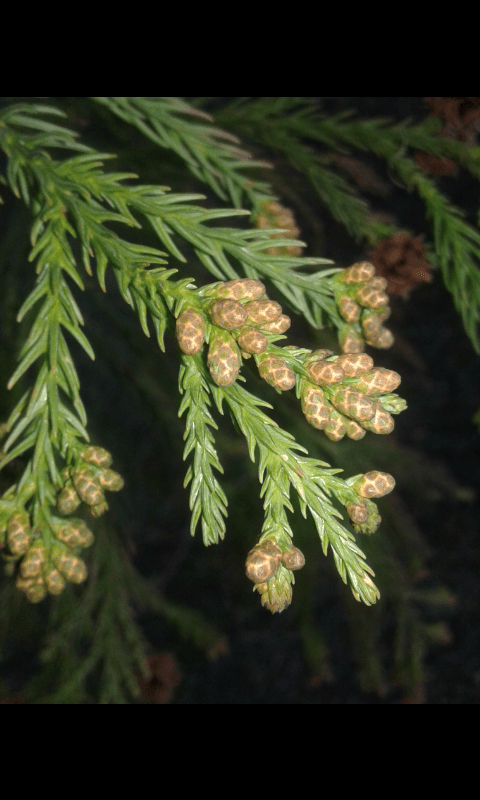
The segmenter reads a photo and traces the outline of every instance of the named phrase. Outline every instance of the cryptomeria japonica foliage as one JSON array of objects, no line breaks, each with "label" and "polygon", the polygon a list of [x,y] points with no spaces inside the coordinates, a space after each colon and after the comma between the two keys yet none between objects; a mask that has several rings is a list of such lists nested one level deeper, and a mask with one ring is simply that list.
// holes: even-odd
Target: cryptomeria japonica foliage
[{"label": "cryptomeria japonica foliage", "polygon": [[[266,609],[278,613],[291,605],[294,575],[306,562],[295,541],[295,514],[303,514],[355,599],[368,606],[380,599],[374,573],[361,545],[367,535],[382,536],[377,500],[394,490],[395,476],[377,469],[350,474],[314,456],[269,414],[287,393],[294,395],[313,436],[335,442],[388,435],[407,403],[396,392],[402,379],[395,370],[375,365],[375,353],[390,349],[388,278],[367,258],[342,269],[321,258],[305,256],[294,213],[275,189],[267,162],[252,157],[236,134],[243,135],[271,153],[280,153],[366,249],[401,235],[393,226],[375,218],[316,144],[335,149],[367,149],[384,159],[408,189],[418,191],[433,221],[433,236],[427,259],[439,266],[477,349],[480,289],[476,260],[480,252],[480,237],[437,190],[433,180],[402,146],[456,158],[477,174],[480,162],[477,150],[438,136],[430,121],[417,125],[325,116],[311,98],[239,98],[217,111],[225,131],[200,107],[201,97],[192,106],[180,98],[96,97],[84,101],[172,154],[206,189],[208,196],[143,182],[140,175],[112,170],[111,153],[98,152],[64,115],[62,104],[5,97],[0,115],[1,180],[3,197],[11,193],[28,209],[31,277],[15,315],[20,324],[16,363],[6,385],[14,398],[2,427],[0,471],[16,465],[14,482],[4,488],[0,503],[0,548],[10,584],[33,604],[64,593],[69,584],[78,584],[102,606],[99,564],[119,557],[102,524],[124,482],[102,440],[92,443],[90,422],[96,409],[86,407],[71,344],[79,345],[92,360],[95,355],[81,308],[85,281],[95,277],[99,293],[115,289],[131,309],[146,336],[157,338],[159,364],[167,345],[175,350],[179,376],[178,414],[184,421],[184,452],[192,534],[200,534],[206,546],[227,538],[229,500],[221,480],[221,454],[216,440],[217,420],[229,417],[246,442],[251,460],[257,465],[263,520],[245,542],[245,570]],[[135,689],[135,673],[144,669],[143,639],[131,615],[124,621],[118,604],[109,622],[126,630],[124,650],[134,643],[127,665],[118,657],[118,676],[101,700],[119,702]],[[303,318],[315,331],[331,331],[325,348],[299,346],[289,332],[294,316]],[[75,687],[107,657],[97,642],[93,663],[80,667]],[[194,258],[205,274],[201,283],[190,278],[188,258]],[[140,241],[143,230],[156,235],[156,246]],[[256,394],[257,378],[266,383],[271,396]],[[215,194],[222,207],[211,208]]]}]

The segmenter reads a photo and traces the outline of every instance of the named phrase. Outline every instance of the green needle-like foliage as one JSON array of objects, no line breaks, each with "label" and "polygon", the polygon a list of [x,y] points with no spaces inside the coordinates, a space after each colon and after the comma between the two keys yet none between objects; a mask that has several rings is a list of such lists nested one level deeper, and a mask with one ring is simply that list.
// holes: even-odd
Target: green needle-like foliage
[{"label": "green needle-like foliage", "polygon": [[[479,348],[480,283],[477,262],[480,255],[480,237],[404,150],[409,147],[456,158],[479,177],[480,153],[440,139],[430,125],[390,124],[382,120],[363,121],[321,113],[312,98],[240,98],[219,110],[218,119],[234,132],[224,131],[200,106],[218,98],[196,98],[195,107],[181,98],[86,97],[96,112],[121,121],[182,161],[187,171],[226,205],[212,209],[203,194],[144,184],[134,173],[106,169],[113,155],[98,152],[59,121],[64,115],[60,107],[33,102],[5,103],[0,113],[0,146],[6,166],[0,180],[30,213],[30,261],[36,268],[16,315],[25,335],[7,388],[17,393],[2,431],[0,470],[15,464],[15,480],[0,500],[0,542],[8,573],[28,599],[35,604],[49,595],[60,595],[51,617],[51,632],[43,656],[46,667],[40,702],[85,702],[92,690],[100,703],[123,703],[136,694],[139,676],[147,674],[144,639],[136,624],[130,601],[157,611],[192,639],[201,635],[215,647],[221,640],[202,618],[147,591],[123,553],[111,529],[95,520],[109,510],[105,493],[121,490],[124,480],[111,468],[112,454],[90,443],[92,410],[85,407],[76,361],[77,344],[93,360],[95,355],[81,308],[86,288],[106,292],[115,284],[148,338],[154,332],[160,351],[171,349],[179,365],[180,416],[184,421],[184,459],[188,462],[184,485],[190,491],[191,535],[200,525],[205,546],[226,538],[228,507],[215,433],[220,428],[213,414],[229,415],[257,465],[264,518],[245,545],[247,572],[267,609],[280,612],[291,603],[295,572],[306,561],[295,544],[295,517],[299,510],[317,531],[324,555],[331,552],[336,569],[357,600],[369,607],[381,597],[357,536],[376,532],[380,521],[375,500],[393,490],[393,476],[375,471],[343,478],[340,470],[313,456],[264,411],[274,406],[254,393],[255,373],[269,385],[272,399],[295,387],[300,408],[317,435],[334,441],[388,433],[406,404],[395,392],[401,377],[389,370],[376,368],[363,346],[388,347],[393,337],[381,324],[388,316],[388,299],[371,263],[340,270],[323,258],[304,256],[292,215],[277,202],[269,163],[248,153],[238,134],[284,158],[356,240],[373,246],[398,230],[377,220],[368,205],[332,167],[322,148],[368,150],[385,161],[392,172],[424,201],[434,229],[432,250],[474,345]],[[317,331],[329,325],[339,331],[339,353],[281,344],[292,321],[268,295],[270,291]],[[197,287],[189,273],[190,261],[215,281]],[[88,578],[81,552],[93,545]],[[60,688],[52,693],[51,673],[62,672]],[[88,580],[81,599],[69,586]]]}]

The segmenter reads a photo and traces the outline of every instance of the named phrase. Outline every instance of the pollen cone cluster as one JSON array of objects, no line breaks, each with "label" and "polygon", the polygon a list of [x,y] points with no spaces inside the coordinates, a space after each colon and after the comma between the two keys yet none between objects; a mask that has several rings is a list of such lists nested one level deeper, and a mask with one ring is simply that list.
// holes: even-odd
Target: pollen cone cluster
[{"label": "pollen cone cluster", "polygon": [[389,299],[385,290],[387,286],[387,279],[375,275],[375,267],[370,262],[359,262],[337,274],[332,282],[335,301],[341,316],[345,322],[339,333],[340,346],[344,353],[362,353],[367,345],[385,350],[393,344],[393,336],[389,330],[383,326],[383,322],[390,316]]},{"label": "pollen cone cluster", "polygon": [[118,491],[122,489],[124,484],[122,477],[116,472],[109,468],[112,462],[111,454],[101,447],[91,446],[83,451],[81,460],[73,467],[66,468],[62,473],[65,483],[59,495],[57,505],[58,512],[62,515],[68,515],[74,512],[83,502],[92,516],[99,517],[109,508],[105,496],[105,491]]},{"label": "pollen cone cluster", "polygon": [[292,598],[292,585],[294,581],[293,571],[303,568],[305,562],[305,558],[299,549],[291,545],[286,549],[282,549],[273,541],[268,539],[259,543],[248,553],[245,566],[246,574],[249,579],[253,581],[255,585],[254,589],[260,593],[262,605],[267,608],[273,613],[279,613],[290,605]]},{"label": "pollen cone cluster", "polygon": [[87,447],[74,467],[65,468],[62,473],[64,485],[58,496],[57,505],[58,514],[43,518],[41,523],[35,523],[25,508],[0,508],[0,546],[4,546],[3,554],[11,571],[17,566],[16,586],[25,594],[28,600],[34,603],[40,602],[48,594],[56,595],[62,592],[67,582],[80,583],[87,578],[87,567],[78,552],[90,546],[94,540],[93,534],[82,519],[70,517],[83,502],[92,516],[100,516],[107,508],[104,490],[117,491],[123,487],[123,480],[120,475],[109,468],[112,461],[111,455],[101,447]]},{"label": "pollen cone cluster", "polygon": [[[272,239],[297,239],[300,234],[293,212],[288,208],[275,201],[268,201],[262,204],[261,213],[255,218],[255,227],[266,230],[280,228],[284,230],[284,233],[280,233],[272,234]],[[273,247],[266,250],[265,252],[272,255],[278,255],[301,256],[302,248],[296,245],[288,245],[284,247]]]},{"label": "pollen cone cluster", "polygon": [[[176,335],[181,350],[188,355],[193,355],[201,351],[206,339],[207,323],[210,323],[210,330],[207,363],[212,378],[217,385],[224,387],[231,386],[239,375],[242,357],[260,356],[267,350],[269,342],[267,335],[280,335],[287,331],[291,323],[289,317],[282,313],[282,308],[278,303],[266,297],[264,284],[255,279],[237,279],[217,285],[204,314],[191,308],[184,309],[177,318]],[[295,376],[282,359],[276,359],[276,363],[263,365],[259,372],[265,380],[280,390],[291,389],[295,382]]]},{"label": "pollen cone cluster", "polygon": [[405,401],[393,393],[401,381],[400,374],[384,368],[374,368],[373,358],[364,353],[352,353],[336,356],[327,350],[312,351],[304,363],[310,378],[301,380],[301,404],[304,415],[311,426],[324,431],[325,435],[333,441],[340,441],[345,435],[354,440],[362,439],[368,431],[380,434],[388,434],[394,429],[393,414],[399,413],[406,408]]},{"label": "pollen cone cluster", "polygon": [[356,533],[370,534],[375,532],[381,522],[381,518],[374,500],[385,496],[391,492],[395,486],[395,480],[392,475],[376,471],[372,471],[359,477],[354,483],[352,487],[357,495],[358,501],[354,503],[350,503],[346,505],[346,510]]}]

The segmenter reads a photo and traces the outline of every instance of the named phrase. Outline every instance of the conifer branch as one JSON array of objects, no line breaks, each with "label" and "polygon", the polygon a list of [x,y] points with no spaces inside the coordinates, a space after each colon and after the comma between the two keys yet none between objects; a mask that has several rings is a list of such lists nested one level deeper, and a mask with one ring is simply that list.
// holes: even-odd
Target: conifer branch
[{"label": "conifer branch", "polygon": [[[274,573],[256,586],[272,611],[280,611],[290,602],[293,570],[300,567],[302,557],[293,545],[287,511],[291,512],[290,489],[295,490],[303,515],[311,511],[325,554],[330,544],[338,572],[359,600],[371,605],[379,595],[354,536],[339,521],[343,515],[331,504],[331,494],[341,505],[360,508],[360,518],[352,517],[361,532],[371,532],[377,526],[375,505],[362,494],[364,486],[342,482],[326,464],[298,454],[305,451],[259,409],[264,404],[235,382],[240,366],[240,352],[253,353],[261,376],[279,391],[293,388],[298,375],[300,395],[305,382],[306,394],[325,399],[331,437],[364,435],[367,428],[380,433],[391,431],[389,414],[376,404],[349,390],[348,375],[339,364],[321,361],[329,354],[278,348],[275,343],[291,323],[277,303],[264,298],[265,287],[256,278],[266,276],[312,324],[321,325],[323,311],[329,320],[344,326],[336,301],[348,290],[368,309],[372,300],[383,308],[387,300],[377,288],[366,284],[373,268],[368,264],[345,271],[330,270],[306,276],[299,267],[315,266],[324,260],[271,254],[271,236],[280,230],[248,230],[214,227],[205,224],[227,216],[247,213],[240,210],[206,210],[190,204],[199,195],[171,194],[161,187],[124,184],[133,175],[102,172],[103,156],[91,150],[60,162],[51,159],[38,137],[17,130],[23,123],[18,116],[11,130],[6,123],[0,140],[10,159],[7,171],[12,187],[35,212],[32,258],[39,259],[40,280],[21,313],[28,311],[46,294],[46,298],[11,382],[12,386],[39,357],[49,353],[30,400],[27,394],[15,410],[10,425],[19,420],[6,444],[6,451],[23,432],[23,449],[35,446],[32,472],[39,476],[38,463],[49,469],[52,487],[79,494],[92,510],[106,508],[95,480],[116,491],[119,482],[104,473],[111,459],[107,451],[85,450],[76,442],[79,435],[86,439],[86,415],[79,396],[79,383],[60,328],[64,327],[93,358],[93,352],[81,329],[82,315],[63,277],[63,271],[82,289],[83,285],[68,237],[78,238],[83,266],[91,276],[93,259],[100,287],[105,291],[106,269],[111,266],[122,298],[135,310],[146,336],[152,320],[161,349],[166,328],[174,325],[184,354],[179,384],[184,395],[179,414],[187,410],[184,457],[193,452],[193,463],[188,469],[185,485],[191,484],[192,534],[201,518],[205,545],[224,538],[227,499],[212,471],[221,471],[211,430],[216,426],[208,408],[211,394],[221,412],[223,399],[246,438],[252,460],[257,446],[265,516],[256,555],[273,559]],[[208,269],[222,281],[239,276],[231,260],[250,278],[196,289],[187,278],[171,281],[174,270],[166,270],[166,252],[133,243],[110,231],[108,222],[141,228],[139,218],[148,221],[169,253],[184,262],[174,236],[188,242]],[[344,388],[318,390],[323,379],[310,372],[310,357],[323,374],[334,372],[333,384],[348,380]],[[78,417],[56,398],[48,403],[50,380],[70,398]],[[361,391],[380,393],[399,410],[397,397],[376,386],[374,373]],[[370,481],[374,497],[391,490],[393,485],[380,474]],[[74,466],[60,476],[51,447],[59,441],[58,456]],[[276,249],[298,246],[295,238],[275,238]],[[40,496],[42,510],[56,502],[53,490]],[[198,354],[205,338],[209,343],[208,370]],[[42,427],[32,428],[29,422],[42,411]],[[97,467],[84,475],[82,459]],[[75,581],[86,576],[76,561]],[[351,375],[367,377],[368,364]],[[238,346],[229,333],[237,329]],[[339,276],[339,291],[334,285],[332,276]],[[67,421],[74,433],[64,433]],[[44,201],[39,206],[38,189]]]},{"label": "conifer branch", "polygon": [[171,149],[179,155],[193,175],[206,184],[223,200],[230,200],[236,208],[241,208],[245,197],[248,204],[254,207],[262,200],[273,197],[268,183],[255,180],[243,174],[246,169],[271,167],[267,162],[252,159],[251,154],[244,150],[238,137],[214,126],[211,116],[191,106],[179,98],[171,97],[94,97],[92,99],[108,108],[111,112],[138,128],[143,134],[163,148]]},{"label": "conifer branch", "polygon": [[426,205],[427,215],[432,221],[434,248],[428,255],[440,267],[444,281],[462,318],[465,329],[476,350],[480,353],[480,269],[480,233],[464,219],[461,211],[452,205],[415,161],[406,154],[408,148],[414,148],[443,157],[454,157],[477,177],[480,173],[480,147],[467,148],[460,142],[438,136],[439,122],[428,120],[417,125],[403,122],[393,124],[383,119],[358,120],[345,113],[329,116],[323,114],[312,103],[310,98],[286,98],[290,103],[289,114],[279,115],[277,98],[258,98],[247,103],[239,103],[216,114],[220,122],[284,154],[294,167],[308,178],[332,214],[345,225],[354,237],[375,244],[381,239],[392,234],[395,230],[373,221],[367,205],[353,195],[344,181],[325,167],[325,160],[308,146],[309,141],[342,152],[345,147],[371,152],[383,159],[400,178],[407,189],[416,191]]},{"label": "conifer branch", "polygon": [[226,402],[234,418],[247,441],[251,459],[255,462],[258,447],[259,478],[264,499],[265,519],[259,542],[272,538],[281,549],[287,549],[291,541],[292,533],[285,510],[293,511],[289,496],[290,488],[296,493],[303,516],[307,517],[307,509],[314,521],[325,556],[330,544],[337,569],[344,582],[350,584],[354,596],[368,605],[375,602],[379,595],[370,577],[373,573],[364,560],[364,554],[356,544],[354,535],[341,524],[342,515],[332,504],[331,495],[343,504],[359,501],[355,491],[335,475],[341,470],[331,469],[327,463],[299,454],[308,452],[295,441],[291,434],[283,430],[261,410],[261,406],[268,406],[237,383],[232,387],[215,389],[214,394],[218,408],[222,411],[222,400]]}]

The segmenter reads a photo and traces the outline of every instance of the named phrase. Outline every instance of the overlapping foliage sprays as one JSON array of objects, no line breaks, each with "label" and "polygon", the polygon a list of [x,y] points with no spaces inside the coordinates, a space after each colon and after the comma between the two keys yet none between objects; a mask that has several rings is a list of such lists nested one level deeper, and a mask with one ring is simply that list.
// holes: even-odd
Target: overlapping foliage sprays
[{"label": "overlapping foliage sprays", "polygon": [[[55,109],[32,105],[9,107],[1,116],[0,141],[7,156],[6,182],[32,211],[31,256],[39,276],[18,314],[33,321],[9,387],[22,380],[26,389],[6,424],[2,466],[17,458],[29,456],[21,479],[6,492],[1,502],[1,528],[4,558],[19,587],[33,603],[63,590],[66,581],[83,582],[88,574],[80,552],[94,540],[82,509],[93,519],[108,510],[105,492],[120,490],[123,480],[111,467],[112,456],[101,447],[90,445],[79,381],[67,341],[72,336],[93,359],[93,350],[83,330],[83,317],[70,283],[83,290],[82,270],[96,272],[101,289],[105,289],[105,270],[111,265],[121,294],[136,313],[147,336],[154,327],[161,348],[166,327],[175,330],[182,360],[180,373],[181,413],[186,413],[185,458],[194,457],[187,471],[193,532],[200,521],[205,545],[224,537],[228,501],[213,471],[221,472],[213,432],[216,426],[208,408],[212,401],[223,414],[225,405],[247,439],[251,457],[258,462],[265,517],[254,549],[255,559],[267,558],[268,570],[252,569],[252,552],[247,559],[247,571],[267,608],[280,612],[290,603],[293,571],[303,565],[286,512],[293,510],[289,493],[297,493],[303,514],[311,513],[325,553],[330,545],[340,577],[350,584],[356,598],[370,605],[379,594],[349,521],[357,532],[372,533],[380,520],[374,500],[394,488],[391,476],[340,478],[337,471],[311,457],[261,409],[269,406],[242,386],[252,367],[242,368],[250,358],[262,379],[279,393],[296,388],[306,420],[336,442],[345,435],[358,440],[368,431],[380,434],[392,431],[393,417],[406,406],[394,392],[401,380],[395,372],[374,368],[372,357],[362,354],[364,343],[383,348],[392,342],[382,323],[386,319],[388,299],[370,264],[362,264],[343,271],[329,269],[306,275],[300,269],[317,265],[320,260],[302,258],[293,217],[277,202],[259,194],[256,229],[211,228],[204,223],[239,211],[207,211],[190,203],[199,196],[173,195],[159,187],[127,184],[132,175],[103,172],[101,155],[77,141],[68,129],[46,121]],[[264,281],[270,279],[295,309],[305,305],[314,322],[330,312],[339,326],[342,355],[279,345],[291,322],[279,303],[269,299]],[[181,235],[220,281],[196,289],[188,278],[172,281],[174,271],[163,266],[171,256],[183,259],[176,240]],[[164,250],[135,245],[109,230],[108,221],[140,228],[142,218],[155,228]],[[61,161],[51,158],[47,149],[57,146],[80,152]],[[79,242],[81,262],[73,255],[72,237]],[[268,218],[288,232],[266,226]],[[345,507],[345,518],[331,499]]]}]

